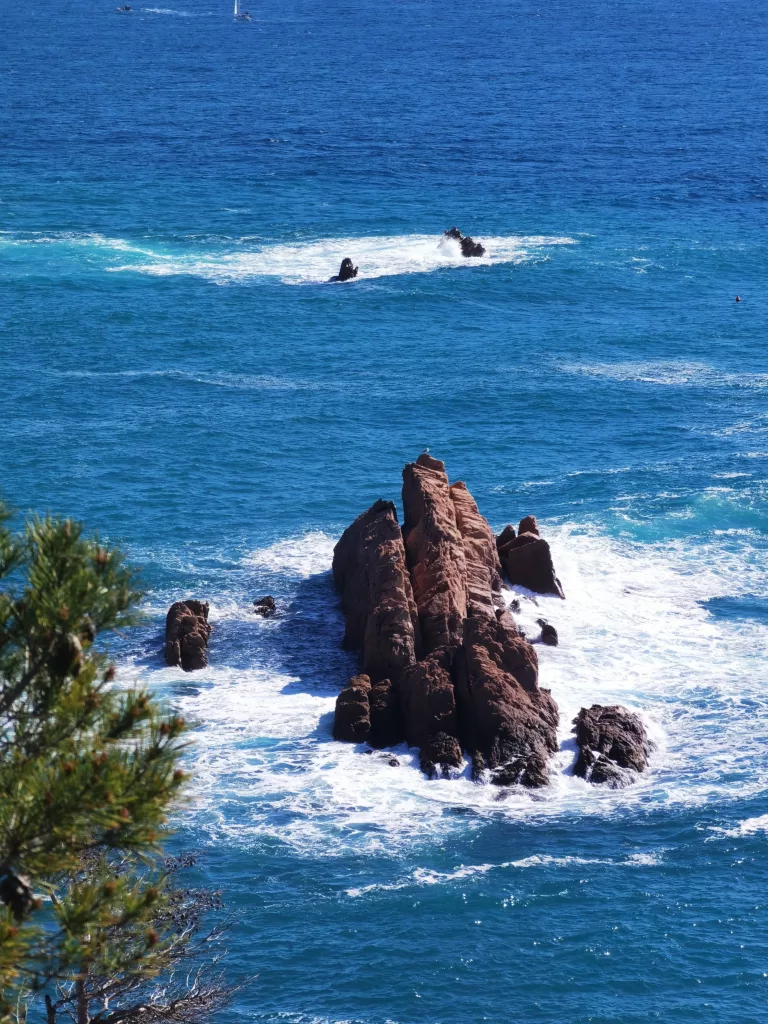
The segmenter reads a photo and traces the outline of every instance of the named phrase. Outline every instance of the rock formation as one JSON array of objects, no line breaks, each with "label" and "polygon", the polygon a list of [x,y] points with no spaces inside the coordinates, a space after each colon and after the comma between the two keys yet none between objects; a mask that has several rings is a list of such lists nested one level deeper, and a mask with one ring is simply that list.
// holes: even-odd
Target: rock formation
[{"label": "rock formation", "polygon": [[458,482],[450,486],[449,491],[454,508],[457,525],[462,538],[466,567],[467,591],[467,613],[471,616],[494,617],[497,608],[502,607],[501,592],[502,587],[501,567],[493,533],[487,521],[482,517],[472,496],[463,482]]},{"label": "rock formation", "polygon": [[403,533],[408,564],[413,580],[413,590],[418,612],[425,652],[429,653],[437,647],[461,643],[463,621],[467,614],[467,572],[463,538],[459,530],[444,463],[423,454],[414,462],[404,467],[402,496],[404,515]]},{"label": "rock formation", "polygon": [[371,731],[367,741],[375,748],[396,746],[405,740],[405,729],[402,713],[399,689],[388,678],[377,682],[372,686],[369,695]]},{"label": "rock formation", "polygon": [[367,675],[361,674],[351,678],[337,698],[333,731],[334,739],[357,743],[368,739],[371,727],[370,714],[370,701],[371,681]]},{"label": "rock formation", "polygon": [[358,274],[358,267],[354,266],[352,260],[347,257],[342,260],[340,267],[339,273],[330,278],[330,282],[344,282],[356,278]]},{"label": "rock formation", "polygon": [[559,640],[556,628],[542,618],[537,618],[537,623],[541,628],[540,642],[548,646],[558,646]]},{"label": "rock formation", "polygon": [[274,616],[276,612],[276,604],[275,599],[268,595],[259,599],[254,599],[254,613],[266,618]]},{"label": "rock formation", "polygon": [[333,570],[335,584],[341,592],[342,606],[346,617],[345,646],[363,651],[363,670],[374,682],[388,678],[396,685],[404,668],[414,662],[421,652],[419,621],[406,561],[402,535],[393,503],[380,500],[358,518],[344,533],[334,549]]},{"label": "rock formation", "polygon": [[366,741],[374,748],[395,746],[404,741],[405,737],[399,691],[388,678],[372,684],[369,675],[360,674],[351,678],[337,698],[333,731],[334,739],[358,743]]},{"label": "rock formation", "polygon": [[593,705],[588,709],[582,708],[573,722],[579,753],[574,770],[574,774],[595,784],[605,784],[612,788],[620,788],[629,784],[634,780],[634,773],[642,772],[647,766],[650,753],[650,746],[645,728],[637,715],[620,706],[614,705],[609,706]]},{"label": "rock formation", "polygon": [[459,739],[459,728],[453,679],[451,672],[456,652],[455,647],[445,646],[432,651],[425,659],[406,670],[401,681],[401,700],[408,744],[420,748],[422,770],[431,778],[439,772],[445,775],[450,767],[457,768],[462,764],[462,751]]},{"label": "rock formation", "polygon": [[462,657],[457,675],[457,692],[461,713],[463,744],[478,765],[481,756],[486,767],[495,770],[493,780],[500,784],[520,783],[531,788],[547,784],[549,756],[558,749],[557,732],[558,708],[548,691],[541,690],[538,685],[538,663],[534,649],[520,634],[510,616],[502,612],[499,618],[468,618],[465,623]]},{"label": "rock formation", "polygon": [[[384,748],[405,740],[420,750],[421,769],[430,777],[449,775],[462,767],[465,753],[470,757],[475,775],[488,768],[492,782],[536,787],[547,784],[549,756],[557,749],[558,708],[548,691],[539,689],[537,653],[502,606],[500,549],[492,532],[464,483],[449,484],[444,464],[425,452],[403,470],[403,527],[398,526],[394,504],[379,500],[346,530],[334,550],[333,571],[346,619],[344,645],[361,652],[363,674],[353,677],[338,697],[334,737]],[[523,534],[537,530],[534,519]]]},{"label": "rock formation", "polygon": [[498,537],[496,543],[500,560],[509,582],[526,588],[536,593],[561,597],[565,597],[561,584],[556,575],[549,545],[540,535],[535,516],[526,516],[520,522],[517,536],[512,525],[507,526]]},{"label": "rock formation", "polygon": [[167,613],[166,626],[165,660],[168,665],[175,666],[180,665],[185,672],[205,668],[208,663],[206,649],[213,628],[208,624],[209,604],[193,599],[174,603]]},{"label": "rock formation", "polygon": [[454,227],[444,232],[444,236],[457,240],[460,244],[462,255],[467,258],[478,257],[485,255],[485,249],[480,243],[476,242],[469,236],[463,236],[457,227]]}]

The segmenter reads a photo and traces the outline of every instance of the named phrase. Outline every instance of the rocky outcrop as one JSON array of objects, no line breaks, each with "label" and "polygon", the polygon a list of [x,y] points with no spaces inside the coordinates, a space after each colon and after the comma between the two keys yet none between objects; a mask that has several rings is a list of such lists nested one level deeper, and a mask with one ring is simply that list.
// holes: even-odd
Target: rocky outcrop
[{"label": "rocky outcrop", "polygon": [[538,687],[538,664],[535,650],[522,636],[509,615],[502,612],[498,619],[470,618],[465,623],[462,653],[456,687],[460,710],[464,745],[477,765],[482,760],[486,767],[493,770],[493,782],[505,785],[515,783],[539,788],[548,782],[548,759],[558,748],[557,733],[558,709],[550,693]]},{"label": "rocky outcrop", "polygon": [[520,522],[517,534],[511,525],[506,527],[498,537],[496,543],[501,564],[510,583],[524,587],[536,593],[564,598],[565,594],[556,575],[549,545],[540,535],[534,516],[527,516]]},{"label": "rocky outcrop", "polygon": [[207,645],[213,628],[208,624],[209,604],[198,600],[190,599],[174,603],[167,612],[166,623],[165,662],[171,666],[181,666],[184,671],[191,671],[207,667]]},{"label": "rocky outcrop", "polygon": [[258,599],[254,599],[254,613],[266,618],[270,618],[276,614],[276,604],[275,599],[268,595]]},{"label": "rocky outcrop", "polygon": [[420,748],[422,769],[430,778],[462,764],[462,756],[454,686],[451,672],[457,649],[447,646],[432,652],[422,661],[408,668],[404,673],[400,684],[407,743]]},{"label": "rocky outcrop", "polygon": [[372,686],[369,697],[371,728],[369,742],[374,749],[395,746],[405,741],[405,729],[401,705],[399,688],[388,679],[378,681]]},{"label": "rocky outcrop", "polygon": [[463,236],[457,227],[454,227],[444,232],[445,236],[456,240],[459,242],[462,254],[465,258],[480,257],[484,256],[486,250],[480,243],[476,242],[469,236]]},{"label": "rocky outcrop", "polygon": [[344,282],[355,278],[358,274],[358,267],[353,265],[353,261],[347,257],[342,260],[340,267],[339,273],[330,278],[330,282]]},{"label": "rocky outcrop", "polygon": [[604,784],[612,788],[620,788],[632,783],[637,773],[642,772],[647,766],[650,753],[650,745],[646,731],[638,715],[619,705],[603,706],[595,704],[588,709],[582,708],[573,722],[579,753],[574,770],[574,774],[594,784]]},{"label": "rocky outcrop", "polygon": [[461,642],[462,625],[467,613],[467,574],[463,539],[457,524],[455,509],[443,463],[423,452],[415,462],[404,467],[402,493],[404,516],[403,534],[408,565],[412,575],[414,595],[418,611],[424,648],[427,653],[439,647],[456,645]]},{"label": "rocky outcrop", "polygon": [[371,730],[370,703],[371,681],[367,675],[361,674],[351,678],[337,698],[333,731],[334,739],[356,743],[362,742],[368,739]]},{"label": "rocky outcrop", "polygon": [[558,646],[559,642],[558,634],[556,628],[544,619],[540,618],[536,620],[541,629],[540,642],[545,645],[550,646]]},{"label": "rocky outcrop", "polygon": [[501,592],[501,567],[493,533],[486,519],[480,514],[476,503],[463,481],[450,485],[449,492],[454,508],[457,525],[462,538],[466,567],[467,593],[467,615],[493,617],[498,607],[502,607]]},{"label": "rocky outcrop", "polygon": [[388,678],[396,684],[404,668],[415,661],[421,647],[418,616],[406,562],[403,541],[393,502],[378,501],[346,530],[334,549],[333,566],[334,581],[342,596],[342,607],[346,616],[345,646],[352,649],[361,649],[363,654],[363,670],[375,681]]},{"label": "rocky outcrop", "polygon": [[[333,570],[346,618],[345,645],[361,651],[364,675],[353,677],[337,699],[335,737],[382,748],[404,741],[420,750],[421,769],[430,777],[454,775],[468,754],[476,777],[488,770],[493,783],[542,787],[548,780],[550,756],[557,750],[558,709],[549,692],[539,688],[537,654],[503,606],[500,556],[506,556],[510,545],[526,546],[541,540],[534,518],[525,519],[520,537],[510,526],[497,541],[464,483],[449,484],[444,464],[425,452],[403,470],[403,527],[399,529],[393,504],[379,500],[345,531],[334,552]],[[542,624],[542,641],[552,643],[557,632]]]},{"label": "rocky outcrop", "polygon": [[367,741],[374,748],[395,746],[404,741],[405,737],[399,690],[387,678],[372,684],[368,675],[360,674],[351,678],[337,698],[333,731],[334,739],[356,743]]}]

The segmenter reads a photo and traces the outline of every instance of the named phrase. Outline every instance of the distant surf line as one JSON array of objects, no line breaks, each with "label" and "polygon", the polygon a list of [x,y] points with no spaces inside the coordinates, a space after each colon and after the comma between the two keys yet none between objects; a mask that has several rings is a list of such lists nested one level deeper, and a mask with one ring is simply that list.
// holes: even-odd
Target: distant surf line
[{"label": "distant surf line", "polygon": [[287,284],[313,284],[327,282],[343,258],[348,257],[360,268],[359,281],[463,267],[485,267],[503,264],[520,264],[549,258],[548,249],[557,246],[577,244],[574,239],[563,236],[496,236],[483,238],[486,255],[470,260],[463,257],[458,244],[447,244],[441,235],[364,236],[355,238],[328,238],[299,243],[274,243],[233,252],[158,254],[149,262],[126,263],[108,269],[112,272],[130,272],[161,276],[192,275],[220,284],[242,283],[261,278],[276,278]]},{"label": "distant surf line", "polygon": [[578,244],[577,240],[566,236],[527,235],[483,236],[484,255],[467,259],[456,241],[441,234],[383,235],[317,239],[297,242],[257,241],[252,233],[237,237],[217,236],[214,247],[189,248],[189,239],[155,241],[147,237],[134,240],[104,236],[97,232],[0,233],[0,246],[50,248],[57,259],[82,261],[110,273],[133,273],[161,277],[192,275],[222,286],[271,279],[290,285],[326,283],[337,272],[341,260],[348,257],[360,268],[357,282],[444,270],[527,264],[550,259],[553,248]]}]

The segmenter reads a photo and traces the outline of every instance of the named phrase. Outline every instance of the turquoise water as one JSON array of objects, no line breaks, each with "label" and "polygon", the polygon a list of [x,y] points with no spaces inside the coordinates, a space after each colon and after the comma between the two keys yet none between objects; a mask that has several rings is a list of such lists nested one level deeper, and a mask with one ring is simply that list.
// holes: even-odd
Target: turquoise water
[{"label": "turquoise water", "polygon": [[[0,47],[0,324],[2,493],[19,508],[78,515],[144,566],[149,623],[117,644],[122,678],[146,682],[201,722],[194,747],[195,802],[180,824],[179,843],[202,851],[202,871],[239,914],[229,945],[232,978],[256,977],[222,1019],[270,1024],[426,1024],[684,1021],[762,1022],[768,1019],[768,795],[766,559],[768,187],[768,14],[760,2],[435,3],[253,5],[254,21],[235,25],[227,2],[199,0],[116,15],[113,3],[42,3],[4,10]],[[405,750],[399,768],[330,741],[333,699],[355,663],[339,646],[342,623],[328,572],[334,539],[376,497],[399,497],[400,468],[426,446],[469,486],[494,528],[533,511],[544,525],[569,600],[541,602],[562,643],[541,653],[541,679],[559,701],[563,747],[546,793],[505,795],[463,780],[426,782]],[[641,713],[657,745],[650,771],[633,790],[604,794],[571,777],[570,719],[583,704],[619,700]],[[163,609],[184,594],[212,600],[211,669],[192,677],[164,667],[159,654]],[[437,246],[452,223],[486,243],[489,258],[470,265]],[[265,592],[278,597],[280,618],[254,621],[247,606]],[[354,285],[324,285],[346,254],[361,266]]]}]

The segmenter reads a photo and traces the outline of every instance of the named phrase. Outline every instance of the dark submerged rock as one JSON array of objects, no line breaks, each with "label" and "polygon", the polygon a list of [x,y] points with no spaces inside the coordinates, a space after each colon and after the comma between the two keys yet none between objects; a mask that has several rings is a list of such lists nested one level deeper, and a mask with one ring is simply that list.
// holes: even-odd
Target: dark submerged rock
[{"label": "dark submerged rock", "polygon": [[482,244],[474,241],[471,237],[465,236],[461,241],[460,246],[461,244],[462,255],[466,258],[482,257],[486,251]]},{"label": "dark submerged rock", "polygon": [[276,612],[276,604],[275,599],[268,595],[262,598],[254,599],[254,613],[266,618],[274,616]]},{"label": "dark submerged rock", "polygon": [[646,769],[650,754],[650,745],[646,731],[638,715],[619,705],[603,706],[595,704],[588,709],[582,708],[573,722],[579,753],[574,770],[574,774],[594,784],[605,784],[613,788],[620,788],[632,783],[636,774]]},{"label": "dark submerged rock", "polygon": [[541,629],[541,633],[540,642],[545,645],[550,646],[558,646],[559,642],[558,634],[556,628],[549,623],[544,619],[540,618],[536,620]]},{"label": "dark submerged rock", "polygon": [[165,660],[168,665],[175,666],[180,665],[184,671],[200,670],[208,665],[207,646],[212,630],[208,622],[209,604],[194,599],[174,603],[167,613],[166,626]]},{"label": "dark submerged rock", "polygon": [[330,278],[330,282],[344,282],[356,278],[358,274],[358,267],[354,266],[352,260],[347,257],[342,260],[338,274]]},{"label": "dark submerged rock", "polygon": [[469,236],[463,236],[459,230],[455,226],[444,232],[444,236],[457,240],[460,244],[462,254],[465,258],[480,257],[484,255],[486,250],[480,243],[476,242]]}]

